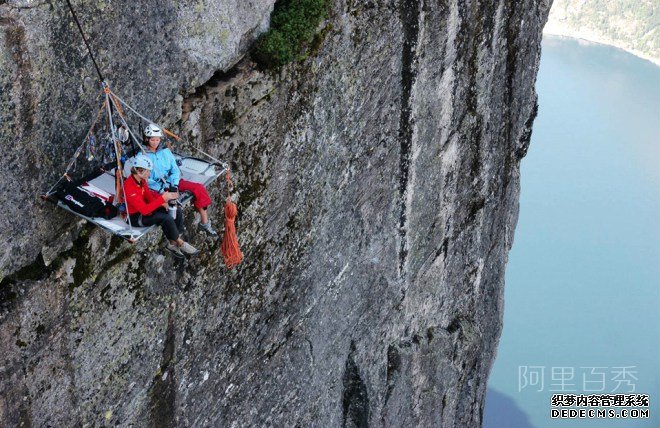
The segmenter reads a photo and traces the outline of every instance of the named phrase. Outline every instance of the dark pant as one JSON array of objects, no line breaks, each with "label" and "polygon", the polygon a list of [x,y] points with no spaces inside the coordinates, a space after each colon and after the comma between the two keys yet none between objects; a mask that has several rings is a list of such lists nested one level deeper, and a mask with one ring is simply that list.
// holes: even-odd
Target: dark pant
[{"label": "dark pant", "polygon": [[130,217],[132,226],[142,226],[147,227],[153,225],[160,225],[167,239],[171,241],[174,241],[178,239],[180,235],[180,230],[183,230],[183,219],[181,207],[177,208],[176,220],[172,218],[173,217],[163,207],[159,208],[150,215],[132,214]]}]

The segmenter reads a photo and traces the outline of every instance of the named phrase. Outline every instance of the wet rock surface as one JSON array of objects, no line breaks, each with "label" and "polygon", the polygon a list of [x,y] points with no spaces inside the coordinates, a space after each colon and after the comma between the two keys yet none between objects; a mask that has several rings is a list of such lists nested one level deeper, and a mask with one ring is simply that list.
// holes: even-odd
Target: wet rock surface
[{"label": "wet rock surface", "polygon": [[[0,98],[2,155],[11,162],[0,173],[12,189],[0,230],[12,237],[1,256],[4,275],[0,289],[0,421],[7,425],[268,426],[480,426],[487,379],[501,329],[504,269],[517,217],[520,160],[526,152],[537,104],[533,86],[539,61],[541,31],[549,5],[543,2],[335,2],[307,59],[275,71],[259,70],[245,54],[271,12],[272,2],[201,2],[196,6],[165,2],[158,10],[121,2],[83,3],[76,5],[92,39],[106,44],[99,51],[116,91],[182,133],[193,144],[231,163],[239,212],[237,225],[245,262],[232,272],[223,267],[218,242],[196,234],[191,210],[186,213],[191,242],[202,250],[199,256],[179,263],[163,252],[160,231],[132,246],[38,202],[35,196],[55,178],[86,128],[96,88],[91,68],[61,3],[47,3],[24,9],[21,2],[0,3]],[[211,217],[220,225],[226,188],[213,185]]]}]

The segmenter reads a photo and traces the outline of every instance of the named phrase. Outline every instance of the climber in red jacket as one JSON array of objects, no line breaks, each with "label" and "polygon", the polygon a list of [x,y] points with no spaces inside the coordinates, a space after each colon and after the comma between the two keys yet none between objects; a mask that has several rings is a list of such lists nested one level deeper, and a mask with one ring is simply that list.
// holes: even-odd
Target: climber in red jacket
[{"label": "climber in red jacket", "polygon": [[169,242],[166,247],[176,258],[183,258],[184,254],[193,255],[200,251],[180,238],[180,231],[183,227],[183,219],[181,211],[177,209],[176,220],[167,212],[167,202],[178,199],[179,194],[174,192],[166,192],[159,194],[149,189],[147,181],[154,165],[149,158],[142,154],[138,154],[134,159],[131,169],[131,175],[124,183],[124,190],[126,197],[126,205],[131,225],[145,227],[153,225],[160,225]]}]

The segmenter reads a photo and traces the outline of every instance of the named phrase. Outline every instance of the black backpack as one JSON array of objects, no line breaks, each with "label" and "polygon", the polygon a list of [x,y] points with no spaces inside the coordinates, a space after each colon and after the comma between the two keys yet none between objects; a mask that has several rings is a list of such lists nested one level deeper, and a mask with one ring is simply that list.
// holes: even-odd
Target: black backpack
[{"label": "black backpack", "polygon": [[102,217],[106,219],[110,219],[116,216],[118,211],[115,206],[91,194],[77,186],[75,183],[64,183],[56,192],[57,197],[72,210],[85,216],[90,217]]}]

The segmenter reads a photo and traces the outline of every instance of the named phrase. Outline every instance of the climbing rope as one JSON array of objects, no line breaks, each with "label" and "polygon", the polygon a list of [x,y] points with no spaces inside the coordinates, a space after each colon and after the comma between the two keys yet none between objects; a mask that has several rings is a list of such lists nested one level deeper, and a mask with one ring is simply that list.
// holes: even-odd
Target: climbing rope
[{"label": "climbing rope", "polygon": [[84,42],[89,53],[98,75],[101,82],[106,82],[103,75],[94,56],[90,46],[84,33],[82,27],[74,10],[70,2],[70,0],[66,0],[67,4],[76,24]]},{"label": "climbing rope", "polygon": [[226,267],[232,269],[243,261],[243,255],[239,246],[235,224],[235,219],[238,212],[236,204],[233,203],[230,196],[231,189],[233,188],[233,184],[231,180],[231,174],[228,168],[226,173],[227,189],[227,196],[225,206],[225,227],[223,239],[221,245],[221,251]]}]

